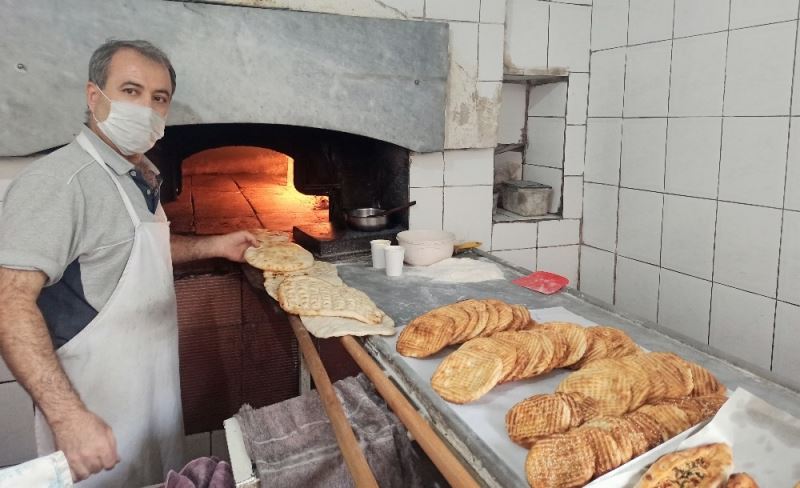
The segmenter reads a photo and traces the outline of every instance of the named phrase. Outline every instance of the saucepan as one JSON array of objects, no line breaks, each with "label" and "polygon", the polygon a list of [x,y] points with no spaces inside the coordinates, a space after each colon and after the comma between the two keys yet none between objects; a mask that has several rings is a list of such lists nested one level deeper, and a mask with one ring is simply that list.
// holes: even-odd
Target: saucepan
[{"label": "saucepan", "polygon": [[357,230],[366,231],[378,231],[386,228],[388,224],[388,215],[410,207],[416,204],[415,200],[404,205],[387,210],[376,208],[356,208],[345,211],[345,219],[350,227]]}]

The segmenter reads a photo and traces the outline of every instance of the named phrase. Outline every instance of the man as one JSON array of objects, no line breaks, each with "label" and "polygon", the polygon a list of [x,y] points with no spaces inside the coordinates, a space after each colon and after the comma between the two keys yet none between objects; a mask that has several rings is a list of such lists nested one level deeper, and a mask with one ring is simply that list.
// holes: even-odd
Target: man
[{"label": "man", "polygon": [[9,186],[0,223],[0,351],[5,362],[36,403],[36,437],[40,455],[57,450],[64,451],[75,481],[87,479],[85,486],[143,486],[163,481],[166,470],[181,468],[183,436],[178,369],[176,312],[171,263],[213,257],[242,261],[244,250],[258,242],[247,232],[200,238],[169,236],[168,223],[159,202],[160,177],[154,165],[143,155],[161,136],[175,89],[175,73],[165,53],[146,41],[108,41],[92,55],[86,92],[89,123],[72,143],[34,162]]}]

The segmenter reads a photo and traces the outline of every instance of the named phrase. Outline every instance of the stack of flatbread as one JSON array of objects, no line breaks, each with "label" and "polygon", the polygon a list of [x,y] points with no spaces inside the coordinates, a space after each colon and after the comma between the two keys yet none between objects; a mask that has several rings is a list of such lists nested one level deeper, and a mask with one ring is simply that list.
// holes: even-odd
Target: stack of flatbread
[{"label": "stack of flatbread", "polygon": [[[533,441],[526,459],[525,469],[530,486],[534,488],[570,488],[583,486],[592,479],[608,472],[676,435],[689,427],[713,416],[727,398],[722,394],[696,397],[686,397],[644,406],[633,412],[620,416],[603,416],[592,419],[575,428],[538,438]],[[559,427],[568,422],[569,416],[562,413],[564,409],[558,407],[556,401],[539,401],[542,410],[528,412],[533,416],[543,415],[546,419],[536,419],[539,425],[549,424]],[[659,484],[650,486],[717,486],[721,485]]]},{"label": "stack of flatbread", "polygon": [[[584,367],[602,359],[612,357],[622,357],[640,352],[638,346],[622,331],[609,327],[597,327],[585,328],[575,324],[558,322],[530,325],[525,329],[496,332],[488,337],[471,339],[442,361],[431,379],[432,386],[444,399],[453,403],[464,403],[476,400],[500,383],[530,378],[545,374],[557,368],[573,368]],[[431,345],[422,342],[414,349],[407,344],[417,344],[407,339],[401,351],[404,330],[398,341],[398,351],[415,352]],[[477,385],[478,378],[484,383]]]},{"label": "stack of flatbread", "polygon": [[558,387],[555,394],[535,395],[518,403],[506,413],[506,429],[512,441],[530,449],[526,462],[526,471],[531,487],[566,487],[580,486],[638,456],[691,427],[713,416],[727,399],[724,386],[706,369],[670,353],[655,352],[594,361],[568,376]]},{"label": "stack of flatbread", "polygon": [[399,353],[405,356],[422,358],[435,354],[448,345],[459,344],[478,337],[486,337],[504,331],[512,331],[525,329],[534,325],[528,309],[522,305],[511,305],[499,300],[489,299],[485,300],[469,299],[434,309],[412,320],[399,336],[396,348]]},{"label": "stack of flatbread", "polygon": [[565,393],[576,392],[596,400],[598,410],[601,415],[620,415],[634,410],[647,403],[669,398],[679,398],[691,395],[723,394],[726,388],[705,368],[685,360],[674,354],[661,352],[650,352],[618,358],[608,358],[592,362],[580,370],[571,374],[559,384],[556,391]]},{"label": "stack of flatbread", "polygon": [[335,266],[329,263],[316,261],[310,253],[296,244],[283,240],[284,236],[271,234],[266,230],[258,247],[251,247],[244,253],[247,263],[263,271],[265,289],[270,296],[277,300],[284,311],[298,315],[310,333],[321,338],[346,335],[391,335],[395,333],[393,320],[379,309],[365,293],[345,285],[339,277]]}]

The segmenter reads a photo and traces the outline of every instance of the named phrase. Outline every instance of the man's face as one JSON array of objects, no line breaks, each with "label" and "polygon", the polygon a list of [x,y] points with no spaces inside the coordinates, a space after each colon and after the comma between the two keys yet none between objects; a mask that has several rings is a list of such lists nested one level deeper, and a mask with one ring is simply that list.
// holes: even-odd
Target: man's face
[{"label": "man's face", "polygon": [[[169,71],[165,66],[146,57],[131,49],[120,49],[113,55],[109,64],[108,75],[105,86],[102,90],[110,100],[124,101],[150,107],[157,113],[166,119],[171,101],[172,89]],[[98,121],[103,121],[107,118],[110,108],[110,103],[100,92],[97,86],[90,81],[87,85],[87,104]]]}]

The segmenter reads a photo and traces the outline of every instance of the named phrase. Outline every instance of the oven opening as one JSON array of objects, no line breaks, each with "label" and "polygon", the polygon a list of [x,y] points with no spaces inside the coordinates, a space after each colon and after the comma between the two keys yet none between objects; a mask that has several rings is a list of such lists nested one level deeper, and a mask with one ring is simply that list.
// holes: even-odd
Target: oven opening
[{"label": "oven opening", "polygon": [[335,257],[368,252],[371,239],[391,239],[399,232],[408,228],[409,209],[389,215],[384,228],[367,231],[348,227],[345,214],[348,209],[365,208],[391,209],[409,203],[409,150],[387,142],[358,135],[316,128],[268,124],[236,124],[202,124],[167,127],[165,136],[148,156],[159,166],[165,179],[162,201],[174,234],[209,235],[241,230],[262,228],[288,232],[296,242],[320,258]]},{"label": "oven opening", "polygon": [[324,195],[307,195],[297,190],[294,183],[294,159],[286,154],[267,148],[247,146],[227,146],[200,151],[181,161],[182,190],[175,200],[164,205],[165,210],[175,232],[199,235],[211,235],[245,229],[265,228],[291,233],[294,226],[305,226],[328,222],[328,197]]}]

